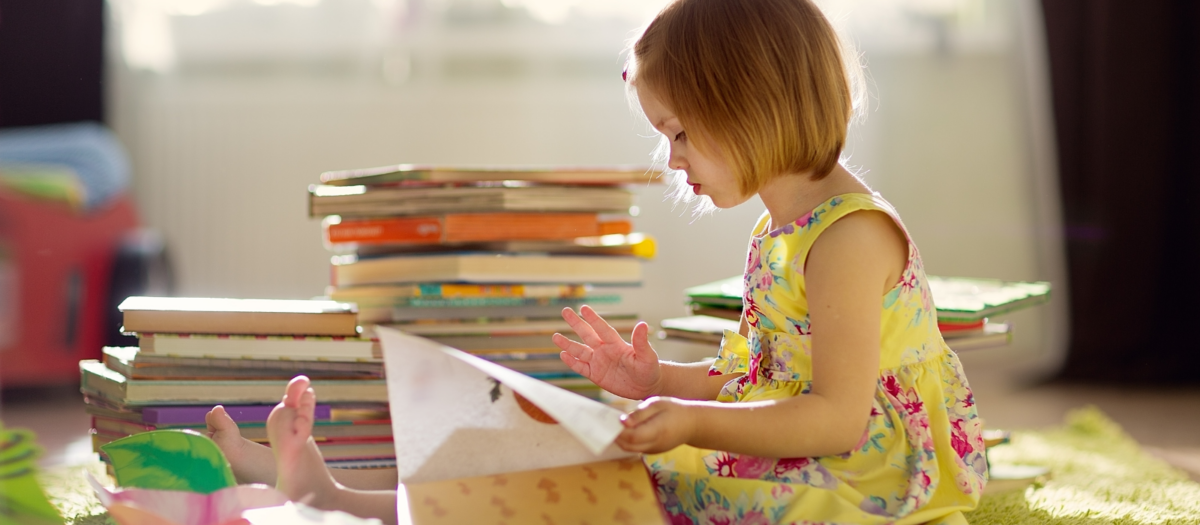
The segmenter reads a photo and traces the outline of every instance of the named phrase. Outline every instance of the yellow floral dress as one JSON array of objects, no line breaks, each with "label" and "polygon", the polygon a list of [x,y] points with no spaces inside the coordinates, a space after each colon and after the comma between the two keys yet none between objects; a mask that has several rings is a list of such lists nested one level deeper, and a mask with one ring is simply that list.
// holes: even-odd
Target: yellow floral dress
[{"label": "yellow floral dress", "polygon": [[[882,297],[882,328],[880,372],[868,428],[857,447],[843,455],[805,458],[764,458],[685,446],[644,458],[672,524],[717,524],[834,523],[855,524],[966,523],[961,512],[976,507],[988,474],[980,423],[971,392],[956,355],[945,344],[936,325],[936,314],[918,252],[910,237],[908,261],[899,283]],[[750,327],[748,338],[727,330],[710,374],[745,374],[728,382],[717,399],[724,402],[746,402],[801,396],[812,390],[811,333],[803,270],[808,252],[822,231],[840,218],[862,209],[885,212],[904,228],[892,206],[877,195],[854,193],[833,197],[793,223],[765,233],[769,217],[763,214],[751,239],[745,276],[744,311]],[[813,421],[813,431],[820,432],[820,422]]]}]

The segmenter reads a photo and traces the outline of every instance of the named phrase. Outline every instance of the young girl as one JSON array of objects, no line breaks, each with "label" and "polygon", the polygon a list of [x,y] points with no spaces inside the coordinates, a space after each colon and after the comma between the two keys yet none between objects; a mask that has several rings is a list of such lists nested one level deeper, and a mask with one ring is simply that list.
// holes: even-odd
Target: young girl
[{"label": "young girl", "polygon": [[[987,475],[981,427],[960,363],[941,338],[920,257],[893,207],[838,164],[852,110],[851,92],[835,32],[811,0],[676,0],[659,14],[635,43],[625,79],[648,119],[669,144],[668,164],[697,196],[707,197],[718,209],[737,206],[757,194],[767,208],[750,237],[740,333],[726,332],[715,361],[689,364],[661,362],[649,342],[647,325],[638,324],[628,343],[590,307],[562,313],[582,342],[557,334],[553,338],[570,367],[616,395],[645,400],[627,417],[617,445],[643,454],[658,487],[661,503],[673,523],[966,523],[962,512],[976,507]],[[385,511],[396,493],[361,493],[339,486],[320,465],[318,452],[307,440],[313,398],[306,379],[297,379],[272,418],[279,486],[295,498],[313,493],[315,505],[396,519]],[[241,443],[226,415],[214,413],[211,423],[219,442]],[[222,445],[244,457],[263,478],[269,474],[261,452],[242,445]]]},{"label": "young girl", "polygon": [[692,191],[724,209],[759,195],[767,209],[750,237],[740,333],[726,332],[715,362],[692,364],[661,363],[648,342],[646,325],[635,327],[630,345],[590,308],[563,313],[583,343],[553,337],[570,367],[617,395],[645,400],[626,420],[627,430],[617,439],[621,448],[645,453],[664,507],[675,523],[965,523],[962,512],[976,507],[987,472],[980,423],[958,360],[941,339],[920,257],[893,207],[837,163],[851,113],[851,95],[835,31],[810,0],[679,0],[662,11],[635,44],[627,79],[650,122],[670,142],[668,167],[683,172]]}]

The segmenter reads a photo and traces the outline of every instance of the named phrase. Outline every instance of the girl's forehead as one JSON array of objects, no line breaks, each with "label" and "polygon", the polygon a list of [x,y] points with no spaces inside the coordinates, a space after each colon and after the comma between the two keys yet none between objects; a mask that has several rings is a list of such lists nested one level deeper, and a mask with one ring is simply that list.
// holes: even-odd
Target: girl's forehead
[{"label": "girl's forehead", "polygon": [[638,100],[641,105],[643,110],[650,122],[656,129],[660,129],[672,121],[677,119],[672,110],[654,93],[648,89],[644,89],[639,86],[635,85],[638,96]]}]

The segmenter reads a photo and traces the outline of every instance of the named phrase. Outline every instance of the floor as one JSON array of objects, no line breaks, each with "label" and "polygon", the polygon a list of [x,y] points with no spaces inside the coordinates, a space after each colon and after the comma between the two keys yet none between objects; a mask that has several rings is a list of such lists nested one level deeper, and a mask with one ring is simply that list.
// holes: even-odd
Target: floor
[{"label": "floor", "polygon": [[[1102,385],[1079,385],[1048,383],[1031,384],[1019,367],[996,355],[980,351],[963,355],[962,360],[976,395],[978,407],[989,428],[1020,429],[1043,428],[1060,424],[1068,410],[1094,404],[1117,422],[1146,449],[1189,473],[1193,478],[1200,482],[1200,385],[1187,388],[1137,389],[1119,388]],[[89,420],[77,390],[72,387],[5,391],[0,399],[0,418],[7,427],[31,427],[38,435],[39,442],[46,450],[41,463],[46,466],[80,463],[90,458],[91,446],[88,437]]]}]

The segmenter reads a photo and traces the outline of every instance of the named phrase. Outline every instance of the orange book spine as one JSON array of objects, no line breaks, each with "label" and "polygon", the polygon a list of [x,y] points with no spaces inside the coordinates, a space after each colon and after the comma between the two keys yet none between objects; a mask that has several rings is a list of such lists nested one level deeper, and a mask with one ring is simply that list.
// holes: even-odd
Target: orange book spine
[{"label": "orange book spine", "polygon": [[442,217],[392,217],[382,219],[344,220],[337,224],[330,224],[326,230],[326,240],[332,244],[354,243],[363,244],[418,243],[437,243],[442,241],[444,233],[444,222]]},{"label": "orange book spine", "polygon": [[356,220],[344,220],[339,223],[326,225],[325,234],[328,244],[341,244],[354,243],[362,245],[389,244],[433,244],[447,242],[469,242],[543,240],[565,240],[574,238],[626,232],[632,229],[631,221],[622,220],[601,221],[595,213],[471,213],[418,217],[394,217]]}]

